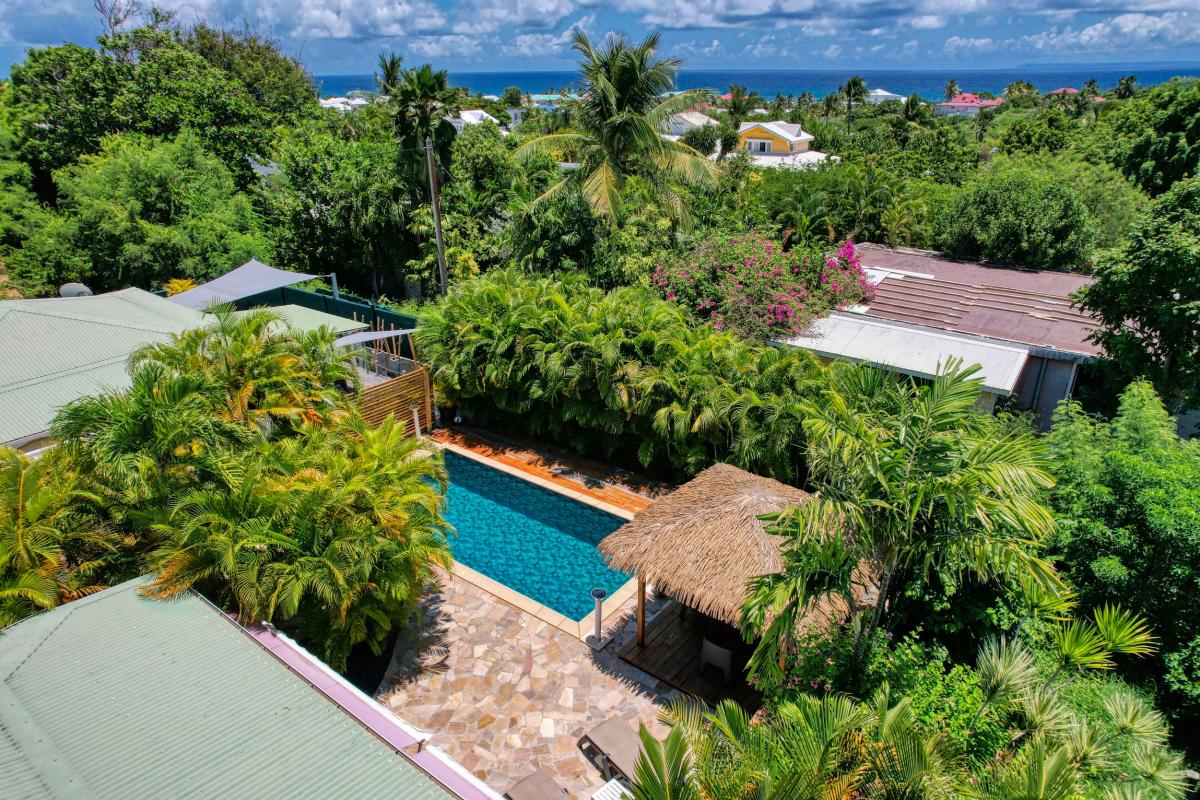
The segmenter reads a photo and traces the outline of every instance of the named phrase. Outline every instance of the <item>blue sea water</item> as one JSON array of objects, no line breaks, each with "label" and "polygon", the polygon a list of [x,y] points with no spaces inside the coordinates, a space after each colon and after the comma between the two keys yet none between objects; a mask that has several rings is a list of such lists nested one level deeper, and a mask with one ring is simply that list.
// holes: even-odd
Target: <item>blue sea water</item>
[{"label": "blue sea water", "polygon": [[[860,69],[763,71],[759,70],[684,70],[679,73],[677,83],[679,89],[718,89],[723,92],[731,85],[743,85],[769,98],[779,93],[795,95],[807,91],[819,97],[834,91],[852,75],[862,75],[870,88],[881,88],[905,96],[914,93],[931,100],[941,100],[946,82],[954,78],[964,91],[1000,93],[1013,80],[1024,79],[1043,92],[1066,86],[1079,87],[1093,77],[1104,90],[1114,85],[1121,76],[1133,74],[1143,86],[1164,82],[1175,76],[1200,77],[1200,64],[1104,65],[1092,67],[1082,65],[1060,66],[1028,66],[989,70],[943,69],[933,70],[882,70]],[[450,83],[479,93],[499,95],[506,87],[515,86],[528,93],[542,93],[573,85],[579,77],[576,71],[511,71],[507,72],[450,72]],[[374,90],[373,75],[317,75],[315,81],[322,96],[341,96],[353,90]]]},{"label": "blue sea water", "polygon": [[607,567],[595,545],[624,522],[620,518],[462,456],[447,451],[445,461],[450,480],[445,517],[457,532],[449,541],[456,560],[575,621],[581,619],[595,607],[589,592],[598,587],[611,594],[629,580],[629,576]]}]

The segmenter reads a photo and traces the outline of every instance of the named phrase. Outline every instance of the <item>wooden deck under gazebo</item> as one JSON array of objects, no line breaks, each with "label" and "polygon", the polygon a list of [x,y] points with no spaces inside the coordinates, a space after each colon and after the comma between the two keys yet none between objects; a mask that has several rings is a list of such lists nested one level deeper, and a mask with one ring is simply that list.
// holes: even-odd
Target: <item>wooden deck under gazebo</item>
[{"label": "wooden deck under gazebo", "polygon": [[[711,702],[728,696],[747,706],[757,706],[759,696],[745,684],[742,672],[749,648],[734,641],[750,579],[783,570],[782,538],[766,532],[762,517],[806,502],[811,495],[801,490],[723,463],[706,469],[690,481],[648,507],[598,544],[612,567],[637,576],[637,638],[618,652],[621,658],[677,688]],[[666,608],[647,624],[645,598],[647,586],[689,608]],[[709,654],[729,651],[736,674],[723,681],[701,655],[702,650]],[[841,609],[821,608],[824,623],[845,612],[843,600]]]}]

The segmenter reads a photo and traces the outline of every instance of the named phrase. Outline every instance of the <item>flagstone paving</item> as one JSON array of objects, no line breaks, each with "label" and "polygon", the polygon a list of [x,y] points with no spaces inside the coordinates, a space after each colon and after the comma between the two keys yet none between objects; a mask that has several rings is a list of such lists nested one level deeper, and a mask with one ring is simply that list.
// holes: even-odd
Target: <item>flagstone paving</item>
[{"label": "flagstone paving", "polygon": [[574,797],[587,797],[604,783],[600,773],[578,750],[577,741],[584,732],[612,716],[643,723],[660,736],[666,729],[656,720],[660,707],[679,693],[617,658],[616,652],[634,633],[632,606],[605,633],[615,638],[601,651],[458,578],[446,576],[441,589],[427,598],[419,625],[412,625],[397,644],[396,655],[378,697],[406,721],[433,734],[431,743],[448,753],[500,794],[537,769],[545,770]]}]

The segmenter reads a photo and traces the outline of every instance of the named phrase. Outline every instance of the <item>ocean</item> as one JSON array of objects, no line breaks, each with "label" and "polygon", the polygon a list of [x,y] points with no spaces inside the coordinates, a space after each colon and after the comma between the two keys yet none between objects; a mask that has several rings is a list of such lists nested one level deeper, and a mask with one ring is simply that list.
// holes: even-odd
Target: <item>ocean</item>
[{"label": "ocean", "polygon": [[[941,100],[946,82],[954,78],[964,91],[998,93],[1016,79],[1026,80],[1043,92],[1066,86],[1079,87],[1093,77],[1104,90],[1113,86],[1121,76],[1134,74],[1142,86],[1160,83],[1176,76],[1200,77],[1200,64],[1104,65],[1093,67],[1084,65],[1054,66],[1027,66],[990,70],[945,69],[901,70],[842,69],[769,71],[761,70],[682,70],[676,82],[680,89],[718,89],[723,92],[731,85],[743,85],[769,99],[779,93],[795,95],[807,91],[819,98],[837,89],[851,75],[863,75],[869,88],[880,88],[905,96],[915,93],[928,100]],[[551,92],[572,84],[579,78],[576,71],[511,71],[507,72],[450,72],[450,83],[478,93],[499,95],[506,87],[515,86],[528,93]],[[357,75],[319,75],[314,78],[322,97],[342,96],[353,90],[374,90],[373,75]]]}]

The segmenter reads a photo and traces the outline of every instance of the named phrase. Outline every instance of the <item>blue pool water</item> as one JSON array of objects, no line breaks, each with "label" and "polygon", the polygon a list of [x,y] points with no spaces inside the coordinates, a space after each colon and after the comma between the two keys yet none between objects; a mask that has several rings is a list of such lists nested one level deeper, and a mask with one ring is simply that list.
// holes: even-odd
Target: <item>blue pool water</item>
[{"label": "blue pool water", "polygon": [[457,454],[445,452],[445,463],[450,479],[445,517],[457,532],[450,540],[451,550],[458,561],[573,620],[582,619],[595,605],[588,592],[597,587],[611,594],[630,578],[625,574],[608,568],[595,546],[625,521],[615,516]]}]

